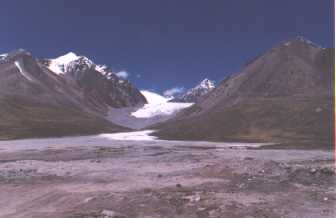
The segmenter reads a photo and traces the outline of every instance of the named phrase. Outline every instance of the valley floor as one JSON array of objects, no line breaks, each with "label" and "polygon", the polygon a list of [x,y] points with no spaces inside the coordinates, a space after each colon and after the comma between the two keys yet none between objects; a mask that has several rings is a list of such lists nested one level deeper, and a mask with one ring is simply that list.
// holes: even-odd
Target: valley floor
[{"label": "valley floor", "polygon": [[332,151],[306,150],[277,150],[248,148],[248,144],[210,143],[206,142],[150,141],[117,141],[95,136],[85,137],[32,140],[0,141],[0,217],[14,218],[99,217],[185,218],[197,217],[201,218],[246,217],[335,217],[335,177]]}]

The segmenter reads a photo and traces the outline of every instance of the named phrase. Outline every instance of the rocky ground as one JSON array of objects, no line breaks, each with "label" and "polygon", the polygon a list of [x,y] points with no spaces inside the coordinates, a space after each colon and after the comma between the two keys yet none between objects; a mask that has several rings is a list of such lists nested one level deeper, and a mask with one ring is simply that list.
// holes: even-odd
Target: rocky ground
[{"label": "rocky ground", "polygon": [[335,175],[332,151],[307,150],[255,149],[238,146],[216,143],[196,142],[137,141],[104,141],[86,137],[84,142],[73,140],[64,140],[0,142],[0,217],[69,218],[91,217],[120,218],[188,218],[197,217],[201,218],[270,217],[335,217]]}]

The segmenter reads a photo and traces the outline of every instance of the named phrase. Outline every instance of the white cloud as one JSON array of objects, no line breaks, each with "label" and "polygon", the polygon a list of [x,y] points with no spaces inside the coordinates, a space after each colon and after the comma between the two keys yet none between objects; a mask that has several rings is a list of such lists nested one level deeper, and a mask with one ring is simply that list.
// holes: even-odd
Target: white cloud
[{"label": "white cloud", "polygon": [[172,96],[174,96],[183,92],[184,92],[184,87],[182,87],[176,86],[178,87],[174,87],[163,92],[163,95],[167,97]]},{"label": "white cloud", "polygon": [[141,74],[136,74],[136,78],[141,78]]},{"label": "white cloud", "polygon": [[126,71],[120,71],[116,73],[117,76],[123,79],[127,79],[129,77],[129,73]]}]

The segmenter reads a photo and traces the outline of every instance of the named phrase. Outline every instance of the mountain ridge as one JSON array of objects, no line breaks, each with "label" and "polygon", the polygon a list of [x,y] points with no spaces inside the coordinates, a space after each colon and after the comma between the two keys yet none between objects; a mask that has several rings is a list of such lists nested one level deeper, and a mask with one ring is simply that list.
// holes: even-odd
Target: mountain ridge
[{"label": "mountain ridge", "polygon": [[281,43],[259,55],[252,61],[243,67],[240,71],[221,82],[206,98],[202,98],[193,106],[181,112],[178,117],[166,122],[154,126],[158,131],[154,135],[163,139],[188,140],[233,141],[238,140],[287,143],[295,141],[310,144],[318,143],[322,146],[330,146],[332,119],[331,114],[332,108],[331,89],[333,58],[333,52],[321,47],[301,38],[297,38]]},{"label": "mountain ridge", "polygon": [[[96,64],[87,57],[70,52],[55,59],[37,59],[28,51],[21,49],[0,55],[0,103],[18,107],[12,111],[10,106],[2,108],[0,119],[1,138],[12,138],[77,134],[89,134],[108,131],[121,131],[149,126],[158,130],[154,135],[164,139],[224,141],[235,141],[240,140],[270,142],[268,141],[281,142],[301,141],[305,143],[329,143],[331,136],[331,125],[332,97],[331,87],[334,50],[322,47],[301,37],[282,42],[252,59],[237,73],[231,75],[216,86],[209,79],[204,79],[200,84],[181,95],[181,101],[197,102],[192,106],[185,106],[183,110],[162,116],[148,107],[152,105],[161,106],[147,101],[145,96],[128,81],[118,77],[108,66]],[[124,122],[126,127],[121,127]]]}]

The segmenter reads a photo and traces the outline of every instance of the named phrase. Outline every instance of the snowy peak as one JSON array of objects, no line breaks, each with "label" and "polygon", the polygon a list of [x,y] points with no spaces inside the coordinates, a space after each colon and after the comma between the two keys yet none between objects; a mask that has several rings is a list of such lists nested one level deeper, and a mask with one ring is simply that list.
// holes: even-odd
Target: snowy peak
[{"label": "snowy peak", "polygon": [[79,59],[80,57],[75,54],[76,53],[70,52],[66,54],[57,58],[53,59],[53,61],[58,62],[60,64],[64,64],[64,65],[68,64],[72,61]]},{"label": "snowy peak", "polygon": [[207,79],[203,79],[205,80],[201,81],[199,85],[194,88],[195,89],[201,89],[210,90],[210,91],[215,88],[214,82],[206,78]]},{"label": "snowy peak", "polygon": [[79,56],[72,52],[70,52],[66,54],[61,56],[54,59],[49,59],[49,63],[48,68],[53,72],[59,75],[62,75],[74,70],[82,69],[84,67],[90,68],[94,63],[91,60],[84,56]]},{"label": "snowy peak", "polygon": [[91,68],[99,73],[109,80],[117,80],[121,83],[124,83],[124,81],[118,78],[108,66],[95,64],[93,61],[88,58],[84,56],[79,56],[72,52],[70,52],[54,59],[49,59],[47,66],[50,70],[58,75],[64,75],[70,72],[75,73],[79,72],[84,71]]},{"label": "snowy peak", "polygon": [[94,64],[91,60],[84,56],[81,56],[77,59],[72,61],[68,64],[67,64],[65,68],[65,72],[78,72],[83,71],[92,67]]},{"label": "snowy peak", "polygon": [[199,98],[207,94],[212,91],[215,87],[215,86],[214,82],[206,78],[207,79],[202,80],[198,85],[193,88],[189,89],[188,91],[172,100],[174,102],[196,102],[200,99]]},{"label": "snowy peak", "polygon": [[[96,111],[102,112],[100,111],[106,112],[109,107],[115,107],[116,108],[147,104],[147,102],[145,98],[136,87],[135,87],[128,81],[119,77],[112,69],[105,65],[97,65],[87,57],[75,54],[73,51],[56,58],[50,59],[40,58],[42,59],[36,59],[32,57],[28,65],[29,66],[34,65],[47,74],[39,73],[43,77],[47,77],[51,74],[57,75],[63,79],[59,80],[67,83],[69,87],[74,89],[83,96],[85,103],[87,104]],[[28,54],[25,50],[17,50],[16,51],[1,55],[0,58],[0,63],[5,63],[11,61],[21,61],[21,57]],[[23,76],[30,80],[24,73],[26,73],[23,62],[15,62],[15,65]],[[61,78],[52,76],[53,79],[57,80]]]}]

